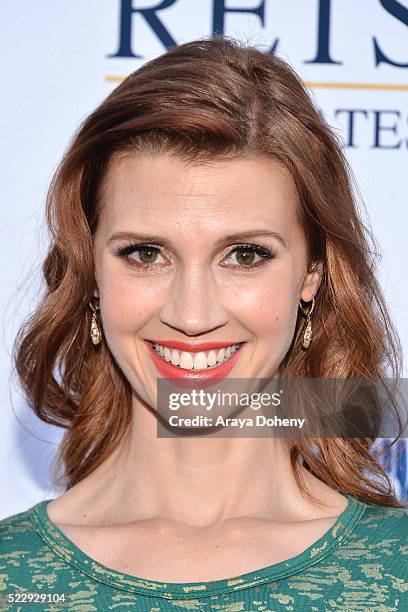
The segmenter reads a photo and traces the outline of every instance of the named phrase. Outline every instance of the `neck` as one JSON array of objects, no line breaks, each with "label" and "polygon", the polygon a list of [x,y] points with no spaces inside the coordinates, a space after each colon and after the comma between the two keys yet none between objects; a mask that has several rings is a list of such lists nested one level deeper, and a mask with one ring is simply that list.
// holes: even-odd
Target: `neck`
[{"label": "neck", "polygon": [[308,490],[322,501],[323,506],[314,504],[300,492],[291,466],[289,451],[284,438],[240,438],[188,437],[157,438],[156,414],[134,401],[132,422],[126,436],[108,459],[89,475],[66,493],[73,514],[82,516],[86,524],[111,525],[158,517],[195,528],[207,528],[220,525],[229,520],[246,517],[278,521],[305,520],[338,514],[339,508],[344,509],[344,498],[301,467],[301,472]]}]

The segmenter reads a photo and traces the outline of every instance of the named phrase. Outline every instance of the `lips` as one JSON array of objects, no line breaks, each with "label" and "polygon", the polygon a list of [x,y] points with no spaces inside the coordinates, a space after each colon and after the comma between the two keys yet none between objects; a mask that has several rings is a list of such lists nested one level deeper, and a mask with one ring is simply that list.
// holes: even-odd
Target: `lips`
[{"label": "lips", "polygon": [[[239,358],[243,344],[236,350],[234,354],[223,363],[207,369],[202,369],[198,370],[192,369],[184,369],[164,360],[153,348],[152,344],[157,342],[145,340],[145,343],[155,365],[157,370],[162,377],[167,378],[175,379],[175,384],[182,386],[188,386],[188,383],[203,383],[207,382],[212,383],[225,378],[230,372]],[[160,341],[160,345],[180,350],[188,351],[191,353],[202,351],[209,351],[233,346],[238,343],[209,342],[193,345],[185,343],[173,341]]]},{"label": "lips", "polygon": [[232,346],[240,343],[234,342],[215,342],[193,343],[186,343],[181,341],[165,340],[160,340],[160,342],[153,339],[146,341],[153,344],[157,343],[163,346],[166,346],[171,349],[173,348],[178,350],[190,352],[194,352],[214,350],[225,348]]}]

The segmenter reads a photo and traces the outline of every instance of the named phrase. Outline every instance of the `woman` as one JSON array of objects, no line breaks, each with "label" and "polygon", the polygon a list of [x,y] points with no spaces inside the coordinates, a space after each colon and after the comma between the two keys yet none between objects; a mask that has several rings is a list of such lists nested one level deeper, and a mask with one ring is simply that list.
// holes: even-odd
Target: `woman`
[{"label": "woman", "polygon": [[370,452],[372,438],[318,437],[157,437],[157,380],[174,377],[182,384],[194,380],[301,378],[384,379],[387,366],[398,376],[400,365],[399,344],[374,275],[367,233],[358,215],[345,162],[337,142],[314,107],[297,76],[282,60],[221,37],[182,45],[149,62],[128,77],[83,123],[66,153],[49,190],[47,205],[48,221],[53,241],[42,269],[49,289],[17,340],[16,367],[32,407],[42,420],[67,428],[60,450],[65,492],[1,522],[3,595],[16,592],[42,593],[44,610],[111,610],[385,610],[408,609],[406,546],[408,511],[395,497],[385,473]]}]

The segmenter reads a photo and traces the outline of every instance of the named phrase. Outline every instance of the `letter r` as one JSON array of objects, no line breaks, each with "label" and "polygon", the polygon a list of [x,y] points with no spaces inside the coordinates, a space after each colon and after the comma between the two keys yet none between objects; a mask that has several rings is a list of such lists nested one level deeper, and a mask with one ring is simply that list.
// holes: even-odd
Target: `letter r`
[{"label": "letter r", "polygon": [[136,12],[142,15],[161,42],[166,49],[177,46],[176,42],[165,27],[156,14],[155,12],[168,8],[176,2],[176,0],[162,0],[157,6],[149,8],[134,8],[134,0],[121,0],[120,7],[120,34],[119,47],[116,53],[108,55],[106,57],[124,57],[143,58],[143,56],[133,53],[131,46],[132,34],[132,17]]}]

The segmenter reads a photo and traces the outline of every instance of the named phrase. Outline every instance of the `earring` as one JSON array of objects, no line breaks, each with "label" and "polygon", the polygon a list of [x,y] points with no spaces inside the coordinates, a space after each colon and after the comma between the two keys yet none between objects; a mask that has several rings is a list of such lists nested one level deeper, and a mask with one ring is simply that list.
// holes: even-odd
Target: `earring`
[{"label": "earring", "polygon": [[303,335],[303,340],[302,344],[305,349],[309,347],[312,337],[312,333],[311,316],[314,309],[315,303],[315,299],[313,296],[312,300],[312,304],[309,309],[305,308],[299,302],[299,306],[304,316],[306,316],[306,322],[305,329]]},{"label": "earring", "polygon": [[89,305],[93,312],[91,324],[91,329],[90,334],[92,341],[94,345],[98,345],[101,341],[102,337],[102,330],[98,327],[97,318],[97,310],[100,310],[98,304],[94,305],[89,301]]}]

